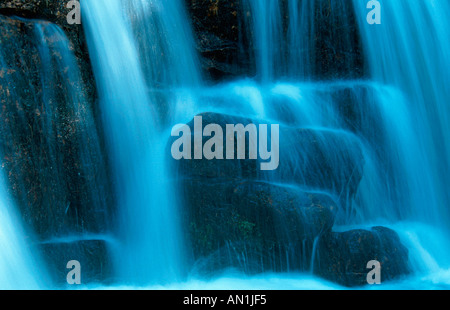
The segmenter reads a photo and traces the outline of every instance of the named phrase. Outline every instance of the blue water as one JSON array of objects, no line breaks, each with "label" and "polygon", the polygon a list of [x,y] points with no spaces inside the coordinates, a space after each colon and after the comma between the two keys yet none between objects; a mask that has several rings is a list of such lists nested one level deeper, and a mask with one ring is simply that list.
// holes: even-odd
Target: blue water
[{"label": "blue water", "polygon": [[[159,76],[162,87],[179,86],[183,78],[179,73],[169,70],[174,62],[171,40],[162,40],[163,44],[159,46],[165,53],[166,58],[161,59],[161,53],[155,53],[154,57],[144,49],[140,49],[135,36],[134,26],[149,32],[145,39],[159,41],[152,27],[153,23],[166,30],[166,23],[173,25],[171,21],[159,17],[177,18],[167,12],[169,6],[163,6],[161,1],[83,1],[83,10],[85,15],[89,47],[99,92],[100,109],[105,127],[108,151],[111,155],[119,209],[117,238],[120,245],[114,249],[118,278],[135,283],[169,282],[176,281],[180,275],[183,263],[183,246],[177,219],[177,207],[175,197],[171,196],[166,163],[163,118],[158,108],[166,94],[160,95],[160,90],[153,89],[157,83],[153,68],[146,68],[145,63],[149,61],[148,66],[153,66],[153,61],[161,66],[164,76]],[[150,18],[150,25],[143,24],[144,18]],[[135,26],[130,21],[129,16],[134,16]],[[173,8],[173,12],[177,13],[181,10]],[[175,108],[168,106],[169,111]]]},{"label": "blue water", "polygon": [[[400,226],[396,229],[409,246],[411,262],[419,274],[429,273],[434,282],[448,287],[450,260],[448,242],[450,234],[448,223],[450,213],[449,178],[450,157],[449,148],[450,138],[449,124],[450,108],[449,103],[450,93],[448,88],[449,72],[444,69],[449,67],[450,37],[449,21],[443,16],[450,7],[449,1],[381,1],[384,21],[376,27],[371,27],[360,17],[358,21],[371,79],[392,89],[391,94],[381,93],[379,101],[387,121],[386,128],[398,137],[391,142],[397,146],[397,152],[402,164],[397,183],[401,183],[395,194],[400,200],[395,202],[400,219],[415,221],[414,225]],[[356,13],[364,10],[361,2],[354,1]]]},{"label": "blue water", "polygon": [[[77,149],[80,155],[79,162],[82,167],[78,174],[95,171],[99,178],[104,177],[103,165],[99,165],[99,140],[92,112],[88,107],[82,85],[81,75],[74,55],[69,46],[69,42],[63,30],[54,24],[39,20],[31,21],[14,17],[13,22],[27,23],[29,37],[33,40],[36,51],[36,62],[39,67],[38,86],[30,82],[26,86],[27,70],[21,75],[8,75],[4,78],[7,82],[8,98],[2,97],[2,103],[14,104],[9,116],[16,119],[2,120],[0,130],[2,134],[0,141],[1,146],[8,145],[10,151],[18,146],[9,144],[10,140],[17,142],[15,130],[27,131],[31,126],[26,112],[31,106],[36,113],[35,126],[42,130],[42,135],[36,134],[36,139],[41,139],[38,148],[30,144],[27,154],[13,154],[20,160],[14,165],[26,165],[27,156],[36,160],[33,164],[35,181],[41,184],[55,184],[42,199],[42,208],[50,207],[67,212],[71,205],[66,203],[72,187],[64,173],[64,156],[54,145],[55,137],[62,137],[68,133],[60,128],[59,100],[63,99],[67,111],[72,114],[72,129],[79,134],[77,142]],[[2,250],[0,257],[0,289],[35,289],[52,287],[51,278],[47,270],[47,265],[41,257],[38,244],[50,242],[38,238],[26,223],[31,223],[30,219],[23,220],[18,207],[18,202],[12,196],[12,185],[9,181],[17,177],[6,173],[4,161],[6,157],[6,149],[0,149],[2,162],[0,174],[0,241]],[[85,181],[88,189],[84,194],[98,213],[90,215],[101,223],[105,221],[102,215],[105,208],[105,197],[102,184],[96,183],[97,179]],[[48,235],[64,233],[68,228],[54,225],[59,212],[49,212],[42,220],[43,231]],[[2,70],[19,71],[15,63],[7,62],[8,50],[0,48],[0,65]],[[33,94],[32,99],[25,102],[20,101],[23,84],[28,88],[24,91],[35,92],[37,87],[41,87],[41,92]],[[20,180],[16,180],[14,186],[19,188],[23,186]],[[63,93],[63,97],[58,97],[58,93]],[[43,152],[48,156],[42,159]],[[21,58],[18,63],[25,62]],[[48,87],[58,85],[58,88]],[[56,199],[58,205],[53,205]]]},{"label": "blue water", "polygon": [[[307,128],[336,135],[348,146],[350,158],[362,150],[365,161],[364,173],[356,196],[352,198],[338,188],[329,189],[344,203],[337,215],[335,232],[381,225],[394,229],[409,252],[409,265],[413,271],[411,276],[370,289],[450,289],[449,175],[450,171],[449,82],[450,26],[446,17],[450,4],[444,1],[382,1],[382,25],[367,25],[365,1],[353,0],[367,68],[367,78],[363,80],[314,80],[314,34],[317,28],[312,12],[318,2],[289,0],[284,8],[281,1],[244,0],[243,5],[252,17],[243,31],[252,30],[256,76],[242,77],[225,83],[213,84],[202,76],[187,13],[182,0],[86,0],[82,3],[83,19],[99,97],[99,108],[111,163],[119,212],[110,243],[116,283],[111,286],[88,285],[82,288],[109,289],[145,288],[165,289],[345,289],[308,273],[264,274],[251,277],[229,270],[211,280],[189,273],[184,237],[181,233],[179,212],[183,205],[182,197],[174,194],[176,177],[167,163],[166,144],[172,125],[190,122],[194,115],[207,111],[249,117],[287,126]],[[16,220],[9,215],[1,218],[0,239],[9,249],[0,259],[0,271],[10,265],[14,250],[24,259],[10,270],[19,274],[15,283],[0,278],[0,286],[21,287],[24,279],[35,279],[28,260],[34,258],[20,242],[6,242],[23,238]],[[340,109],[339,94],[344,92],[352,97],[357,123],[352,123]],[[318,143],[335,167],[344,160],[330,151],[339,147],[324,139]],[[297,146],[287,158],[291,169],[302,173],[300,157],[302,146]],[[270,176],[266,182],[289,185],[281,171]],[[4,190],[0,187],[0,212],[4,210]],[[337,5],[332,5],[335,14],[343,14]],[[283,25],[284,15],[289,15],[289,24]],[[16,228],[2,230],[12,225]]]},{"label": "blue water", "polygon": [[[402,136],[400,141],[398,141],[402,159],[409,175],[405,178],[410,188],[409,196],[415,218],[446,227],[449,219],[449,191],[450,185],[448,175],[450,162],[449,143],[449,116],[450,108],[448,104],[450,93],[448,88],[449,72],[442,69],[448,67],[450,63],[448,56],[450,50],[448,21],[443,16],[444,12],[449,9],[449,1],[417,1],[413,2],[397,0],[398,1],[382,1],[382,12],[385,22],[375,27],[371,27],[360,18],[359,22],[371,79],[394,89],[399,94],[395,98],[381,94],[379,101],[390,118],[388,130]],[[354,0],[357,13],[363,10],[361,3]]]},{"label": "blue water", "polygon": [[19,289],[35,289],[46,288],[49,283],[45,265],[38,258],[35,254],[36,250],[32,248],[27,237],[28,234],[15,211],[15,206],[13,202],[8,196],[3,178],[3,176],[0,176],[0,274],[0,289],[4,290]]}]

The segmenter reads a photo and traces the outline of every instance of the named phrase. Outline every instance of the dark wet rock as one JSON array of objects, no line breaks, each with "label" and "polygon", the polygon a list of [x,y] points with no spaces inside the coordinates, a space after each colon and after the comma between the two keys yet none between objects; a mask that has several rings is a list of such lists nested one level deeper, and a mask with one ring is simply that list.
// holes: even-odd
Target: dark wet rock
[{"label": "dark wet rock", "polygon": [[1,53],[0,84],[1,122],[0,129],[2,136],[2,167],[9,179],[11,193],[18,203],[25,224],[36,232],[40,240],[76,232],[100,232],[106,229],[109,210],[107,206],[110,198],[106,175],[95,126],[92,119],[92,103],[89,99],[87,87],[80,78],[70,80],[68,73],[78,69],[59,66],[59,62],[63,60],[62,50],[57,48],[65,39],[53,24],[39,21],[44,33],[42,41],[36,39],[35,22],[0,16],[0,47]]},{"label": "dark wet rock", "polygon": [[212,79],[217,80],[221,80],[238,76],[249,75],[253,75],[255,71],[254,62],[250,61],[249,39],[246,32],[242,30],[242,26],[249,17],[241,8],[241,0],[223,1],[225,0],[185,0],[190,13],[197,43],[197,49],[201,56],[202,66]]},{"label": "dark wet rock", "polygon": [[[256,75],[256,61],[257,48],[252,23],[252,13],[245,0],[186,0],[191,17],[197,40],[197,47],[202,56],[203,67],[214,80],[223,80],[231,77],[248,76],[252,77]],[[307,8],[310,18],[305,22],[314,23],[313,31],[310,35],[309,50],[304,50],[305,55],[309,55],[308,63],[309,69],[303,68],[308,74],[307,79],[326,80],[337,78],[354,79],[364,77],[364,62],[358,27],[356,20],[352,3],[348,1],[339,1],[317,0]],[[287,2],[281,2],[282,26],[283,35],[287,36],[289,18]],[[289,48],[283,47],[279,53],[288,52]],[[282,59],[288,55],[279,55]],[[302,7],[300,2],[298,9]],[[298,15],[303,14],[299,10]],[[283,71],[279,75],[283,76]]]},{"label": "dark wet rock", "polygon": [[[65,36],[50,22],[3,16],[4,11],[0,10],[0,109],[1,153],[1,168],[8,178],[10,194],[16,201],[24,223],[38,240],[46,240],[79,233],[101,233],[107,231],[113,203],[100,140],[97,135],[97,129],[92,117],[95,87],[90,81],[90,66],[78,58],[80,64],[77,68],[69,66],[78,64],[65,63],[62,46],[66,44],[74,51],[74,42],[67,42]],[[103,280],[109,269],[104,245],[90,242],[76,242],[57,244],[38,244],[58,282],[65,281],[65,263],[80,256],[85,268],[84,280]],[[37,40],[37,23],[42,27],[43,38]],[[12,15],[22,15],[33,17],[28,13],[14,11]],[[80,71],[82,76],[76,76],[71,73]],[[33,10],[27,6],[19,9]]]},{"label": "dark wet rock", "polygon": [[[320,236],[330,235],[336,214],[344,210],[357,190],[362,174],[364,160],[358,141],[351,134],[347,136],[337,132],[287,127],[280,127],[280,165],[276,171],[261,171],[258,160],[172,160],[174,172],[180,179],[179,188],[185,199],[185,223],[192,241],[193,257],[199,271],[215,271],[228,267],[234,267],[249,273],[268,271],[310,270],[315,240]],[[203,113],[202,118],[202,125],[217,124],[223,128],[225,133],[226,124],[258,124],[257,121],[235,116],[212,113]],[[189,125],[194,136],[194,126],[192,121]],[[203,137],[203,144],[209,139]]]},{"label": "dark wet rock", "polygon": [[408,255],[408,251],[402,244],[397,234],[390,229],[383,227],[375,227],[370,230],[355,230],[344,232],[334,232],[328,235],[322,236],[317,256],[317,268],[313,271],[317,274],[329,280],[351,287],[367,285],[367,275],[372,269],[367,268],[368,262],[375,260],[381,263],[381,283],[397,279],[410,273]]},{"label": "dark wet rock", "polygon": [[357,134],[364,136],[375,145],[380,143],[383,138],[383,122],[381,110],[377,97],[378,91],[375,87],[369,84],[355,82],[351,87],[338,85],[330,87],[331,101],[334,107],[341,117],[343,127]]},{"label": "dark wet rock", "polygon": [[[252,20],[251,12],[243,0],[185,0],[194,31],[203,69],[214,80],[220,80],[242,76],[252,76],[256,74],[254,33],[250,27]],[[311,50],[306,53],[312,57],[308,60],[312,66],[309,78],[320,79],[346,78],[351,79],[359,78],[364,76],[364,64],[361,44],[353,7],[350,1],[335,1],[319,0],[310,8],[311,20],[315,23],[314,32],[310,35],[313,41],[310,45]],[[74,51],[81,64],[90,62],[82,25],[69,25],[66,20],[67,14],[72,10],[66,7],[68,1],[20,0],[7,1],[0,3],[0,14],[47,20],[55,23],[62,27],[69,37]],[[289,18],[288,14],[284,14],[285,18],[282,22],[286,31]],[[87,78],[92,80],[92,74],[87,67]],[[283,4],[284,10],[287,5]]]},{"label": "dark wet rock", "polygon": [[351,1],[336,1],[321,0],[316,1],[315,18],[314,22],[315,28],[314,38],[315,42],[314,47],[315,69],[313,70],[315,79],[323,79],[327,80],[336,79],[355,79],[362,78],[365,74],[364,54],[362,50],[362,45],[353,5]]},{"label": "dark wet rock", "polygon": [[8,0],[0,2],[0,15],[45,21],[51,22],[61,27],[66,34],[70,42],[69,46],[75,55],[84,81],[86,86],[87,95],[93,99],[96,95],[96,90],[94,84],[94,79],[92,70],[86,41],[82,25],[74,24],[68,24],[67,19],[67,15],[73,9],[65,7],[69,1],[43,0]]},{"label": "dark wet rock", "polygon": [[322,234],[331,232],[337,205],[333,197],[324,194],[308,192],[296,187],[284,186],[252,181],[224,181],[186,180],[182,185],[187,207],[184,218],[191,238],[193,259],[201,273],[217,271],[232,267],[248,273],[271,271],[307,270],[310,265],[310,259],[315,238]]},{"label": "dark wet rock", "polygon": [[39,246],[42,250],[42,256],[46,263],[47,268],[54,284],[63,286],[68,285],[67,280],[67,275],[72,269],[67,268],[68,261],[77,260],[80,264],[81,270],[81,284],[94,283],[106,283],[111,282],[112,266],[109,256],[108,249],[108,244],[103,240],[71,240],[73,241],[54,240],[56,241],[43,243]]},{"label": "dark wet rock", "polygon": [[[299,186],[326,191],[345,199],[353,197],[356,192],[363,173],[364,160],[359,140],[351,134],[337,131],[296,128],[280,126],[279,138],[280,142],[279,149],[280,160],[278,169],[271,171],[261,171],[260,161],[247,159],[243,160],[220,160],[216,159],[210,160],[186,160],[174,161],[176,171],[183,177],[187,178],[224,179],[242,179],[265,180],[295,184]],[[225,135],[226,124],[259,124],[258,121],[234,116],[212,113],[201,114],[204,127],[210,124],[217,124],[222,127]],[[192,134],[194,136],[194,124],[189,122]],[[224,153],[227,145],[224,140]],[[203,144],[209,139],[203,138]],[[248,143],[246,149],[248,159]],[[192,159],[194,149],[193,145],[192,150]],[[170,140],[175,142],[175,137]]]}]

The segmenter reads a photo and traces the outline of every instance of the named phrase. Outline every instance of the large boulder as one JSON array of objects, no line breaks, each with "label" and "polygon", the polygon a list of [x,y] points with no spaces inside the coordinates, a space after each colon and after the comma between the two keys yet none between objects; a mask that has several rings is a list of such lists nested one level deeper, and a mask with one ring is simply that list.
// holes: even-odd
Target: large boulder
[{"label": "large boulder", "polygon": [[[248,160],[248,136],[246,148],[246,159],[240,160],[223,160],[219,159],[207,160],[182,160],[176,163],[175,169],[180,177],[187,178],[207,178],[269,180],[275,182],[289,183],[315,190],[323,190],[339,197],[342,201],[350,199],[355,195],[362,176],[364,165],[364,157],[359,139],[350,133],[330,130],[296,128],[280,126],[279,135],[279,164],[278,169],[270,171],[261,170],[261,160]],[[201,113],[203,128],[210,124],[216,124],[222,126],[224,133],[224,150],[226,146],[225,137],[226,124],[241,124],[245,126],[249,124],[267,124],[269,128],[271,124],[235,116],[213,113]],[[194,141],[194,124],[192,120],[188,125],[191,129],[192,141]],[[194,147],[192,147],[192,158],[194,158]],[[203,143],[209,139],[205,137]],[[176,140],[172,137],[171,142]]]},{"label": "large boulder", "polygon": [[397,234],[390,229],[383,227],[374,227],[370,230],[364,230],[362,229],[343,232],[334,232],[328,235],[324,235],[321,239],[317,255],[317,268],[313,271],[317,274],[327,279],[350,287],[367,285],[367,275],[372,270],[367,268],[367,264],[374,259],[381,264],[381,283],[407,275],[410,271],[409,266],[408,251],[402,244]]},{"label": "large boulder", "polygon": [[334,222],[334,213],[337,209],[337,203],[331,196],[321,193],[306,192],[297,187],[277,185],[253,181],[210,181],[192,180],[182,184],[186,207],[183,217],[191,239],[192,249],[192,257],[195,262],[195,268],[201,273],[218,271],[232,267],[248,273],[273,271],[280,272],[309,269],[314,241],[320,235],[330,233]]}]

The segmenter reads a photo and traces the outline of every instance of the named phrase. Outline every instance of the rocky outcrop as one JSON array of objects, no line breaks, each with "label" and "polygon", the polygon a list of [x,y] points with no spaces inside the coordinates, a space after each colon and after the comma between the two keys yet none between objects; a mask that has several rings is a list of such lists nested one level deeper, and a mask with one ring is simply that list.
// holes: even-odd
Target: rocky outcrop
[{"label": "rocky outcrop", "polygon": [[[1,148],[2,155],[1,166],[10,183],[11,196],[15,198],[25,224],[35,232],[38,241],[43,242],[51,238],[88,233],[100,233],[106,231],[111,213],[111,197],[102,149],[93,118],[93,99],[88,96],[93,93],[94,85],[84,83],[64,32],[54,24],[44,21],[34,21],[0,16],[0,116],[1,120],[0,129],[3,137]],[[66,250],[62,247],[52,248],[53,261],[64,257]],[[96,252],[90,247],[91,258],[98,254],[98,260],[105,260],[106,256]]]},{"label": "rocky outcrop", "polygon": [[[8,174],[13,190],[13,196],[20,200],[25,221],[31,225],[42,239],[70,232],[96,231],[100,227],[105,227],[104,221],[99,221],[104,210],[94,210],[99,204],[99,198],[91,196],[92,189],[87,190],[95,184],[105,184],[102,179],[106,179],[99,140],[92,113],[92,103],[86,95],[86,87],[79,74],[73,57],[67,47],[67,40],[63,33],[53,24],[46,22],[32,22],[0,16],[1,49],[0,90],[2,124],[0,128],[4,137],[2,148],[3,155],[2,166]],[[103,188],[99,194],[107,189]]]},{"label": "rocky outcrop", "polygon": [[41,0],[8,0],[0,2],[0,15],[52,22],[62,28],[66,34],[69,40],[69,46],[75,55],[79,65],[83,80],[86,86],[86,95],[91,98],[95,98],[96,94],[96,90],[94,86],[94,80],[86,41],[82,25],[67,23],[67,16],[71,9],[66,7],[69,1]]},{"label": "rocky outcrop", "polygon": [[[242,76],[254,76],[256,72],[254,33],[247,27],[252,24],[252,14],[244,0],[184,0],[189,12],[196,37],[197,49],[200,54],[204,71],[214,80],[220,80]],[[313,56],[309,62],[314,63],[311,74],[311,78],[320,79],[347,78],[352,79],[363,77],[364,73],[364,64],[361,45],[353,8],[351,3],[346,1],[336,1],[318,0],[311,4],[310,19],[315,23],[314,32],[310,34],[313,39],[308,54]],[[84,62],[88,63],[89,59],[82,25],[70,25],[65,21],[70,9],[66,7],[68,1],[18,0],[8,0],[0,4],[0,14],[47,20],[56,23],[64,29],[73,45],[74,51],[78,58]],[[287,13],[283,23],[288,24],[289,18]]]},{"label": "rocky outcrop", "polygon": [[[252,15],[245,0],[185,0],[195,33],[197,45],[197,49],[201,56],[202,66],[207,75],[214,80],[219,80],[248,76],[253,77],[256,73],[255,42],[255,34],[251,31]],[[358,29],[353,11],[352,4],[346,1],[334,1],[318,0],[311,4],[309,19],[315,23],[314,32],[309,35],[314,39],[308,46],[311,50],[306,53],[311,56],[310,62],[312,66],[310,78],[322,80],[337,78],[346,78],[353,79],[362,77],[364,73],[364,66]],[[0,14],[46,20],[53,22],[62,27],[67,34],[72,44],[73,49],[82,66],[89,63],[89,58],[82,25],[69,25],[66,20],[69,9],[66,1],[20,0],[12,0],[0,3]],[[87,67],[86,78],[92,81],[92,74]],[[289,23],[289,17],[286,13],[284,24]]]},{"label": "rocky outcrop", "polygon": [[48,21],[56,24],[63,28],[71,40],[74,39],[72,48],[76,48],[77,45],[84,46],[84,39],[81,25],[74,24],[70,25],[67,22],[67,15],[73,9],[67,7],[68,1],[31,0],[8,0],[0,2],[0,15],[22,17],[22,18],[42,20]]}]

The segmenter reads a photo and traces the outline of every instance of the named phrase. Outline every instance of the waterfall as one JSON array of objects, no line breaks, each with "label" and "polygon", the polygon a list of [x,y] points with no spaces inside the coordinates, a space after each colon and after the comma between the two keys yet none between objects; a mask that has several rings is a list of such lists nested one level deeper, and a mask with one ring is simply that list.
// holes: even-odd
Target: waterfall
[{"label": "waterfall", "polygon": [[[448,207],[450,202],[448,190],[450,186],[448,175],[450,170],[449,120],[450,110],[448,103],[450,93],[447,85],[450,77],[448,70],[442,69],[450,66],[448,55],[450,48],[448,39],[450,34],[448,20],[444,15],[450,8],[448,1],[380,1],[382,21],[380,25],[369,25],[361,13],[366,10],[363,1],[353,1],[362,37],[366,60],[369,66],[369,75],[373,81],[386,85],[396,91],[396,95],[379,93],[379,101],[385,114],[389,117],[385,125],[388,131],[396,133],[401,137],[396,142],[400,166],[404,169],[398,188],[404,192],[396,195],[403,199],[396,202],[395,208],[400,212],[409,211],[401,218],[418,224],[398,227],[411,247],[416,266],[422,266],[424,262],[428,262],[429,271],[436,272],[436,267],[449,268],[448,250],[448,222],[450,213]],[[442,240],[438,244],[431,240]]]},{"label": "waterfall", "polygon": [[347,75],[352,76],[356,75],[358,59],[357,55],[353,55],[356,47],[354,38],[357,34],[352,29],[352,22],[354,18],[351,4],[343,1],[307,0],[302,1],[296,0],[285,1],[243,0],[243,10],[250,13],[252,18],[244,31],[250,32],[249,36],[253,42],[258,79],[264,84],[276,80],[306,81],[326,78],[335,79],[335,69],[339,70],[342,76]]},{"label": "waterfall", "polygon": [[[57,241],[69,237],[74,240],[73,244],[84,240],[87,235],[105,234],[107,218],[105,172],[95,123],[75,57],[69,46],[69,41],[63,30],[54,24],[45,21],[12,18],[2,21],[1,27],[11,33],[11,37],[0,45],[0,63],[2,70],[2,110],[0,127],[2,152],[2,170],[8,172],[9,194],[14,194],[10,201],[3,180],[2,185],[2,247],[12,250],[4,252],[6,259],[16,251],[17,266],[23,265],[23,272],[28,273],[30,286],[45,287],[56,277],[59,283],[66,278],[49,272],[56,269],[59,273],[68,261],[59,262],[61,252],[74,257],[81,257],[71,244]],[[18,218],[22,218],[26,233],[21,231],[21,222]],[[22,216],[14,214],[15,206]],[[22,36],[14,35],[18,28]],[[21,280],[18,273],[18,287]]]},{"label": "waterfall", "polygon": [[250,1],[249,4],[253,20],[253,25],[258,25],[257,27],[253,27],[256,44],[258,48],[256,57],[257,61],[257,70],[259,73],[263,82],[266,82],[273,77],[277,69],[281,67],[285,69],[285,63],[282,54],[285,50],[283,34],[283,20],[280,5],[280,1],[271,1],[268,3],[264,1]]},{"label": "waterfall", "polygon": [[[400,147],[404,150],[403,158],[406,162],[407,168],[413,174],[408,176],[411,201],[415,209],[415,218],[425,219],[429,222],[448,221],[449,211],[446,207],[450,201],[448,196],[449,148],[449,108],[446,102],[450,95],[446,84],[449,79],[449,73],[441,68],[448,67],[449,62],[446,56],[450,49],[448,42],[448,25],[442,15],[450,6],[446,1],[437,2],[419,1],[412,3],[405,1],[382,1],[382,15],[385,20],[383,24],[372,27],[360,18],[359,22],[371,76],[374,81],[396,88],[404,98],[380,98],[386,110],[395,110],[400,105],[406,105],[406,112],[400,109],[393,113],[396,119],[391,119],[389,126],[396,126],[400,130],[409,130],[401,120],[407,118],[412,127],[410,132],[404,132],[406,139],[402,139]],[[355,9],[359,11],[364,10],[359,2],[355,0]]]},{"label": "waterfall", "polygon": [[[448,218],[448,209],[439,206],[448,206],[448,180],[446,176],[449,168],[448,125],[449,106],[445,104],[449,94],[445,83],[448,79],[448,72],[441,69],[449,66],[445,54],[449,47],[447,43],[448,31],[442,15],[448,7],[447,3],[387,1],[381,5],[384,22],[380,25],[369,25],[366,20],[367,7],[365,1],[353,1],[364,47],[363,51],[370,70],[370,81],[337,81],[327,85],[321,84],[278,83],[279,78],[294,80],[305,75],[303,70],[312,70],[306,64],[313,65],[317,56],[305,52],[313,50],[314,43],[298,39],[315,37],[317,30],[311,22],[327,3],[320,1],[290,1],[284,2],[272,1],[268,7],[263,1],[247,0],[247,4],[252,12],[257,68],[262,81],[272,81],[273,89],[263,98],[266,114],[273,116],[274,105],[283,102],[283,114],[289,109],[297,120],[291,122],[302,126],[341,129],[351,132],[355,128],[348,128],[346,117],[339,110],[333,92],[341,88],[347,91],[357,106],[353,107],[365,121],[355,133],[364,145],[367,163],[363,183],[357,197],[359,222],[381,219],[400,220],[426,219],[430,223],[445,222]],[[342,11],[340,1],[330,4],[328,13],[333,20],[350,13]],[[333,34],[338,46],[352,45],[348,38]],[[348,24],[342,23],[341,28],[346,33],[350,32]],[[433,33],[431,43],[426,40]],[[379,153],[379,148],[384,149],[383,154]],[[386,159],[392,162],[387,167]],[[329,98],[323,100],[325,92]],[[290,105],[283,98],[289,98]]]},{"label": "waterfall", "polygon": [[[6,103],[0,127],[4,140],[4,151],[9,159],[6,163],[16,185],[18,199],[26,206],[24,212],[29,215],[35,229],[43,240],[71,234],[86,233],[92,230],[92,221],[105,227],[106,217],[106,210],[104,182],[105,174],[100,149],[99,140],[91,109],[86,98],[85,90],[75,57],[70,49],[68,40],[62,29],[48,22],[14,19],[13,22],[23,26],[26,34],[32,43],[9,40],[15,49],[15,53],[6,53],[6,49],[1,49],[0,64],[15,74],[5,76],[6,95],[4,99]],[[48,213],[37,224],[32,220],[39,205]],[[69,213],[85,213],[84,226],[75,215],[75,221],[69,221],[65,215]],[[29,55],[19,54],[24,44],[29,44]],[[87,191],[80,193],[80,178],[86,183]],[[18,162],[11,167],[11,159]],[[26,191],[27,186],[31,186],[33,191]],[[21,73],[22,68],[28,68]],[[40,187],[44,194],[38,191]],[[52,205],[58,206],[52,209]]]},{"label": "waterfall", "polygon": [[[50,23],[12,18],[23,24],[28,41],[7,45],[0,39],[0,93],[2,102],[1,147],[5,154],[1,164],[9,171],[9,189],[0,176],[0,264],[0,288],[43,288],[49,283],[46,268],[35,268],[41,261],[30,239],[42,247],[65,244],[73,255],[78,249],[69,244],[93,240],[106,242],[114,269],[111,277],[115,285],[164,288],[216,286],[223,288],[248,280],[247,285],[268,286],[268,282],[287,278],[286,286],[310,283],[316,287],[337,287],[323,279],[314,279],[313,274],[325,277],[327,258],[334,255],[343,261],[331,262],[336,282],[347,285],[343,278],[364,274],[367,255],[376,255],[387,264],[399,259],[388,272],[414,271],[404,282],[391,284],[397,288],[410,285],[406,282],[423,278],[431,285],[449,285],[450,159],[449,79],[450,26],[445,14],[450,8],[448,1],[381,0],[382,24],[373,26],[367,23],[367,1],[291,0],[242,0],[232,13],[243,36],[254,73],[214,82],[204,76],[187,10],[183,0],[82,0],[83,25],[98,97],[91,107],[74,55],[62,29]],[[170,156],[171,129],[177,124],[188,124],[198,114],[225,124],[250,120],[256,124],[278,124],[281,129],[279,169],[270,172],[255,170],[249,162],[174,161]],[[202,38],[217,47],[243,51],[243,42],[223,42],[216,34]],[[208,9],[209,18],[223,13],[219,2],[200,3]],[[18,51],[29,48],[33,57],[6,53],[11,47]],[[251,279],[226,269],[263,273]],[[215,277],[222,272],[226,279],[206,280],[204,275]],[[346,270],[362,262],[361,271]],[[202,247],[197,258],[196,240]],[[402,243],[409,254],[402,255]],[[388,227],[396,232],[386,233]]]},{"label": "waterfall", "polygon": [[145,76],[146,83],[150,89],[160,88],[167,89],[181,87],[198,87],[202,82],[201,74],[198,70],[199,66],[194,49],[193,33],[191,31],[184,5],[181,1],[176,0],[166,1],[153,1],[133,0],[123,2],[127,15],[132,27],[132,35],[135,40],[140,62]]},{"label": "waterfall", "polygon": [[118,221],[120,245],[116,253],[119,277],[141,284],[174,282],[181,274],[183,262],[183,249],[178,217],[177,205],[166,164],[165,147],[169,130],[164,120],[172,124],[177,112],[188,113],[189,107],[185,106],[189,92],[185,93],[182,89],[188,86],[194,88],[201,82],[193,54],[192,41],[180,1],[147,1],[143,0],[127,1],[83,1],[83,9],[86,22],[89,47],[99,92],[101,112],[111,155],[120,212]]},{"label": "waterfall", "polygon": [[[249,0],[244,2],[252,17],[252,24],[248,26],[253,35],[258,80],[262,83],[245,89],[244,103],[248,101],[251,107],[258,106],[253,115],[286,124],[319,130],[330,130],[350,138],[348,143],[362,148],[365,162],[363,177],[356,196],[344,201],[336,218],[338,226],[364,227],[376,223],[395,227],[412,250],[414,265],[419,261],[434,261],[429,265],[447,268],[446,252],[436,243],[427,243],[426,239],[446,240],[449,211],[448,180],[449,163],[448,128],[450,111],[447,102],[450,97],[446,83],[449,79],[447,70],[441,70],[448,67],[448,24],[442,14],[448,10],[448,3],[417,1],[412,4],[406,1],[381,1],[383,21],[381,25],[369,25],[366,20],[367,10],[365,1],[353,1],[355,15],[350,14],[351,6],[342,9],[344,1],[335,1],[331,4],[325,1],[271,1],[269,5],[263,1]],[[330,36],[335,48],[350,51],[358,46],[348,35],[351,31],[350,24],[342,20],[343,16],[356,16],[362,44],[362,54],[368,66],[369,80],[337,79],[327,82],[309,83],[317,71],[322,55],[314,55],[318,43],[311,41],[319,33],[326,36],[317,21],[324,10],[333,27]],[[334,149],[332,141],[323,141],[323,153]],[[224,93],[238,95],[242,93],[244,82],[234,94],[229,87]],[[426,233],[423,224],[441,227]],[[274,176],[269,182],[285,182],[283,176]],[[417,224],[402,225],[397,223],[413,221]],[[302,154],[300,146],[291,153]],[[258,95],[249,96],[250,91]],[[339,165],[338,159],[332,166]],[[417,231],[410,228],[417,225]]]}]

